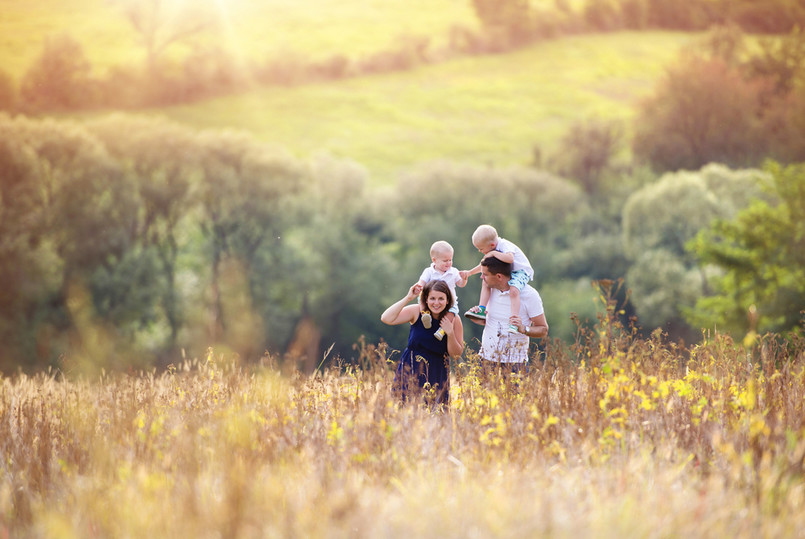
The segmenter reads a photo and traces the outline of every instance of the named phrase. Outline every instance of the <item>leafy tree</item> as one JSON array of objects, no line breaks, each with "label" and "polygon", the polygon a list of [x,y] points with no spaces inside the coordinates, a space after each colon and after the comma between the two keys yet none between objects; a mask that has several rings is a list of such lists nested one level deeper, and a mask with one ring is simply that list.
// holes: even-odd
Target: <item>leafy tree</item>
[{"label": "leafy tree", "polygon": [[657,182],[641,189],[628,198],[623,211],[623,235],[624,249],[632,264],[627,273],[627,283],[632,292],[631,297],[644,328],[670,325],[682,332],[683,310],[692,306],[695,298],[708,288],[708,276],[686,249],[687,243],[701,231],[709,227],[712,220],[717,216],[729,217],[748,205],[754,197],[759,196],[759,170],[732,171],[721,165],[709,165],[697,172],[668,173]]},{"label": "leafy tree", "polygon": [[[805,300],[805,167],[799,164],[785,167],[770,162],[765,169],[770,175],[762,185],[774,197],[772,201],[759,199],[733,217],[720,219],[697,236],[690,246],[701,262],[714,265],[721,269],[721,276],[713,281],[715,293],[699,299],[686,316],[693,323],[742,335],[751,330],[779,332],[802,329]],[[756,319],[748,315],[755,313]]]},{"label": "leafy tree", "polygon": [[43,51],[24,75],[21,83],[20,96],[23,106],[35,111],[46,110],[61,110],[74,108],[86,105],[92,99],[92,87],[90,77],[91,66],[78,42],[67,34],[48,38],[45,42]]},{"label": "leafy tree", "polygon": [[[567,247],[567,237],[576,229],[577,219],[589,210],[585,194],[575,185],[546,172],[525,168],[496,169],[441,162],[422,167],[406,176],[388,198],[376,202],[384,213],[387,235],[396,240],[394,256],[399,266],[394,277],[389,279],[385,300],[390,302],[416,280],[423,268],[431,262],[427,250],[435,240],[447,240],[455,248],[454,265],[460,269],[470,269],[480,261],[480,255],[471,243],[471,235],[477,226],[484,223],[492,224],[502,236],[518,244],[529,257],[536,272],[535,285],[538,289],[545,283],[564,276],[566,259],[560,255]],[[460,305],[471,306],[477,301],[480,290],[480,279],[476,276],[458,293]],[[474,325],[466,327],[468,342],[481,334]]]},{"label": "leafy tree", "polygon": [[48,250],[43,241],[43,230],[40,223],[41,215],[36,210],[38,195],[36,176],[37,163],[35,152],[20,135],[22,120],[13,120],[0,113],[0,282],[4,283],[0,291],[0,337],[4,344],[0,352],[0,369],[11,371],[15,365],[34,363],[37,351],[35,345],[41,306],[47,303],[49,295],[58,285],[48,271],[50,259],[44,255]]},{"label": "leafy tree", "polygon": [[587,24],[592,28],[596,30],[608,31],[620,28],[624,25],[621,15],[621,8],[616,0],[594,0],[596,1],[587,2],[584,7],[584,18]]},{"label": "leafy tree", "polygon": [[179,2],[171,0],[115,0],[138,35],[140,44],[145,48],[148,71],[155,76],[159,71],[158,66],[167,49],[172,45],[186,43],[205,31],[214,27],[216,20],[212,2]]},{"label": "leafy tree", "polygon": [[769,157],[783,163],[794,163],[805,162],[805,94],[794,91],[782,98],[775,100],[768,108],[764,116],[764,128],[769,141]]},{"label": "leafy tree", "polygon": [[[758,48],[748,47],[740,30],[734,26],[724,26],[712,30],[695,50],[689,50],[679,63],[670,70],[654,95],[642,103],[636,124],[633,148],[635,155],[660,171],[697,168],[708,162],[720,162],[733,166],[757,166],[769,156],[785,163],[798,162],[805,158],[805,148],[802,143],[805,124],[800,113],[805,107],[805,99],[801,90],[805,81],[805,37],[802,31],[796,30],[786,36],[760,39]],[[727,86],[731,92],[722,92]]]},{"label": "leafy tree", "polygon": [[515,45],[528,40],[531,33],[532,10],[529,0],[472,0],[472,5],[479,20],[486,29],[492,31],[502,31],[511,41]]},{"label": "leafy tree", "polygon": [[802,24],[805,20],[805,6],[798,0],[765,0],[761,2],[756,0],[738,0],[730,9],[732,18],[746,31],[756,33],[784,33]]},{"label": "leafy tree", "polygon": [[750,166],[758,162],[767,150],[761,127],[760,95],[763,88],[762,83],[745,80],[737,70],[730,68],[722,59],[691,56],[671,68],[655,94],[641,104],[635,129],[633,149],[637,159],[643,159],[661,171],[699,168],[710,162],[719,162],[732,166]]},{"label": "leafy tree", "polygon": [[[23,310],[27,313],[31,339],[38,339],[37,334],[43,331],[59,338],[69,334],[75,342],[82,342],[85,338],[70,308],[71,290],[84,289],[90,291],[89,304],[94,312],[114,326],[113,331],[124,337],[132,337],[131,329],[140,321],[133,308],[120,304],[138,293],[137,288],[124,286],[118,289],[100,286],[104,276],[126,270],[131,242],[131,223],[136,210],[132,201],[133,187],[122,177],[120,169],[101,144],[80,126],[69,122],[33,121],[20,118],[11,125],[11,136],[23,156],[28,155],[25,171],[25,189],[18,181],[15,202],[20,205],[19,231],[33,249],[31,255],[16,260],[34,262],[24,280],[26,284],[35,283],[38,290],[36,297],[23,296]],[[35,350],[40,362],[51,360],[66,349],[47,345]]]},{"label": "leafy tree", "polygon": [[17,101],[16,89],[13,80],[9,74],[1,70],[0,71],[0,111],[11,111],[15,109],[17,105],[16,101]]},{"label": "leafy tree", "polygon": [[[168,350],[175,348],[178,335],[184,321],[182,302],[177,286],[180,256],[184,247],[180,238],[193,205],[193,179],[196,172],[200,149],[192,134],[179,126],[158,119],[113,115],[90,124],[89,128],[103,143],[122,168],[126,179],[135,191],[132,207],[135,211],[131,224],[133,251],[128,253],[130,264],[126,278],[137,283],[141,294],[142,315],[144,322],[162,318],[152,311],[159,306],[170,329],[167,338]],[[119,282],[109,276],[111,286],[119,286]]]},{"label": "leafy tree", "polygon": [[578,122],[572,125],[567,133],[562,139],[552,165],[560,175],[578,182],[587,194],[593,194],[598,190],[603,174],[610,168],[622,142],[622,128],[617,122],[598,120],[591,120],[586,122]]},{"label": "leafy tree", "polygon": [[761,38],[758,43],[760,50],[749,58],[743,65],[744,70],[750,78],[763,78],[773,81],[773,90],[778,95],[787,95],[799,84],[805,83],[805,30],[797,28],[790,33],[781,37],[780,36]]},{"label": "leafy tree", "polygon": [[[259,143],[244,134],[207,132],[199,136],[201,154],[199,162],[201,207],[203,212],[201,224],[203,234],[208,238],[212,292],[213,326],[219,334],[228,328],[220,292],[221,265],[230,257],[240,262],[248,276],[251,295],[256,293],[268,283],[278,285],[283,276],[282,266],[273,266],[273,261],[282,261],[285,250],[284,240],[290,220],[289,210],[291,198],[300,191],[307,171],[301,165],[284,153]],[[269,274],[253,273],[260,258]]]},{"label": "leafy tree", "polygon": [[693,337],[695,333],[684,326],[681,308],[694,304],[703,287],[702,277],[698,269],[687,264],[674,253],[668,250],[660,248],[647,251],[640,256],[629,269],[627,275],[628,286],[632,292],[631,299],[635,306],[641,326],[645,328],[663,327],[674,337]]},{"label": "leafy tree", "polygon": [[[332,343],[334,356],[347,357],[353,356],[352,347],[362,336],[373,343],[389,333],[378,317],[385,307],[384,297],[390,289],[392,294],[402,294],[398,270],[394,261],[373,232],[379,230],[382,216],[387,215],[376,210],[377,202],[368,196],[366,171],[356,164],[323,157],[313,161],[310,182],[299,198],[305,202],[303,217],[307,225],[291,231],[291,250],[298,259],[297,275],[291,292],[298,307],[293,311],[310,315],[320,329],[322,346],[329,347]],[[407,286],[416,281],[416,275]]]}]

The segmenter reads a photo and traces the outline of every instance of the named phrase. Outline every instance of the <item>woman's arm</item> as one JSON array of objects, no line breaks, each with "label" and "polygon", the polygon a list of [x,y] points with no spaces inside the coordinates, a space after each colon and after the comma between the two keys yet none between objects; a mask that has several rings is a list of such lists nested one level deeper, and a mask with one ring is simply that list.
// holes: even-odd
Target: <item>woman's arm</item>
[{"label": "woman's arm", "polygon": [[414,323],[419,311],[419,305],[406,305],[413,299],[419,296],[422,288],[418,283],[411,286],[406,296],[386,309],[381,316],[381,321],[388,325],[398,325],[405,322]]}]

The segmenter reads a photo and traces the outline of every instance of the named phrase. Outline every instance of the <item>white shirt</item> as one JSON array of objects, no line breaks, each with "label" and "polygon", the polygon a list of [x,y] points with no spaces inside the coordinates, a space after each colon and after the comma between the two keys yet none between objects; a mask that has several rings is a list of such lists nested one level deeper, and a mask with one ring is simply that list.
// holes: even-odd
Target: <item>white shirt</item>
[{"label": "white shirt", "polygon": [[458,269],[452,266],[445,272],[441,272],[435,268],[435,264],[431,264],[430,266],[424,269],[420,277],[420,281],[427,283],[434,280],[443,280],[449,287],[453,296],[454,304],[457,304],[456,283],[461,280],[460,274]]},{"label": "white shirt", "polygon": [[512,253],[514,254],[512,271],[524,270],[531,281],[534,277],[534,271],[528,259],[521,249],[511,241],[499,237],[495,250],[505,253]]},{"label": "white shirt", "polygon": [[[528,358],[528,350],[530,339],[525,335],[518,333],[509,333],[508,329],[511,312],[510,297],[508,291],[505,292],[492,288],[487,309],[486,320],[482,337],[481,356],[486,360],[507,363],[513,362],[518,363],[526,362]],[[531,319],[544,313],[542,301],[538,292],[531,285],[526,285],[520,293],[520,307],[519,314],[525,325],[530,325]]]}]

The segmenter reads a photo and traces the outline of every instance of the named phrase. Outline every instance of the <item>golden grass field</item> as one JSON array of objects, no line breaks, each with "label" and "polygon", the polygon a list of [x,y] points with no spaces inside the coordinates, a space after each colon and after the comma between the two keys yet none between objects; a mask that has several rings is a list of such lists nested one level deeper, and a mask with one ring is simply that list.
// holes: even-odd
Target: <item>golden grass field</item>
[{"label": "golden grass field", "polygon": [[663,343],[658,335],[641,341],[604,317],[574,345],[549,344],[545,361],[534,361],[528,374],[518,380],[485,370],[471,349],[454,365],[450,407],[436,411],[416,402],[398,404],[391,392],[395,354],[384,346],[360,345],[361,359],[356,365],[336,365],[308,377],[267,357],[260,365],[244,365],[210,351],[206,358],[186,362],[163,373],[106,374],[90,381],[54,373],[8,377],[0,381],[0,537],[795,537],[805,529],[805,361],[805,341],[779,342],[768,335],[742,345],[722,336],[709,336],[688,351]]}]

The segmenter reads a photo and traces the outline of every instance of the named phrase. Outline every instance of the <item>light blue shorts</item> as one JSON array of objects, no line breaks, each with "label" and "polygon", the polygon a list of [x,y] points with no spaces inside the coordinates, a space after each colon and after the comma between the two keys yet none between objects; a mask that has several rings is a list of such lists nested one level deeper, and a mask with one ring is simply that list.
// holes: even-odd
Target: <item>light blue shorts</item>
[{"label": "light blue shorts", "polygon": [[525,270],[518,270],[513,272],[512,272],[510,280],[508,282],[509,285],[514,287],[520,291],[527,285],[530,280],[528,275]]}]

